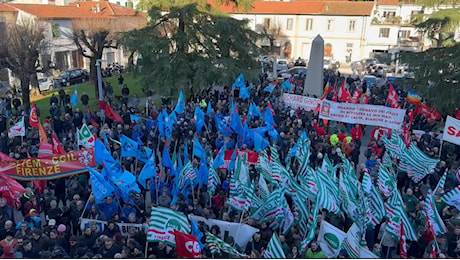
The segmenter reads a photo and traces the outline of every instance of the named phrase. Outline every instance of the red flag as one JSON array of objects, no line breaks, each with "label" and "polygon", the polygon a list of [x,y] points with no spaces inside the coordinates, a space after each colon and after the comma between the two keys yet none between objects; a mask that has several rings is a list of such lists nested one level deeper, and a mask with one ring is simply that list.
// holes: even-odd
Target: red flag
[{"label": "red flag", "polygon": [[403,222],[402,224],[402,220],[401,223],[400,240],[400,258],[407,258],[407,248],[405,232]]},{"label": "red flag", "polygon": [[459,120],[460,120],[460,109],[456,108],[455,111],[455,118]]},{"label": "red flag", "polygon": [[6,199],[8,204],[12,207],[16,206],[18,210],[21,206],[20,198],[21,197],[16,194],[21,194],[25,192],[25,191],[24,187],[15,180],[4,174],[0,174],[0,192],[2,196],[2,197]]},{"label": "red flag", "polygon": [[54,135],[55,134],[51,134],[52,146],[52,150],[53,154],[64,154],[66,153],[62,145],[59,141]]},{"label": "red flag", "polygon": [[339,101],[343,102],[347,102],[347,103],[351,100],[351,96],[349,92],[348,88],[345,87],[345,81],[343,81],[340,89],[340,94]]},{"label": "red flag", "polygon": [[387,98],[387,104],[388,102],[391,106],[391,108],[397,108],[399,109],[400,107],[398,102],[399,98],[397,93],[393,87],[391,83],[389,89],[389,90]]},{"label": "red flag", "polygon": [[274,109],[272,107],[269,101],[267,105],[268,106],[273,116],[275,115]]},{"label": "red flag", "polygon": [[111,119],[117,122],[122,123],[123,123],[123,121],[121,117],[114,111],[113,110],[108,104],[104,102],[104,109],[102,110],[105,110],[105,116],[106,116]]},{"label": "red flag", "polygon": [[34,103],[33,102],[31,109],[29,118],[29,122],[30,126],[34,128],[38,128],[38,124],[39,120],[36,112],[36,108]]},{"label": "red flag", "polygon": [[46,186],[46,180],[32,180],[32,186],[34,187],[36,195],[37,194],[43,194],[44,192],[44,190]]},{"label": "red flag", "polygon": [[38,121],[38,125],[37,129],[38,127],[40,142],[43,143],[48,143],[48,138],[46,133],[41,123],[39,122],[41,121]]},{"label": "red flag", "polygon": [[191,235],[180,232],[176,230],[174,230],[175,240],[176,244],[177,256],[179,258],[200,258],[201,256],[201,250],[197,239],[196,236]]},{"label": "red flag", "polygon": [[411,142],[411,138],[409,130],[407,126],[407,124],[404,124],[403,130],[404,136],[404,142],[407,148],[410,146]]},{"label": "red flag", "polygon": [[[435,239],[434,231],[429,219],[429,217],[425,217],[425,230],[424,235],[426,239],[427,244]],[[428,216],[428,214],[424,215],[427,216]],[[425,209],[425,213],[427,213],[426,211]]]},{"label": "red flag", "polygon": [[414,114],[412,109],[408,111],[409,123],[412,125],[414,118]]},{"label": "red flag", "polygon": [[51,144],[47,143],[40,143],[39,149],[38,153],[37,158],[48,158],[53,156],[53,148]]},{"label": "red flag", "polygon": [[425,102],[422,103],[417,105],[416,112],[416,114],[419,114],[427,116],[430,113],[431,109]]},{"label": "red flag", "polygon": [[334,90],[334,94],[332,100],[332,101],[337,102],[338,100],[338,90]]},{"label": "red flag", "polygon": [[426,121],[427,119],[427,123],[428,122],[438,121],[442,119],[442,117],[440,113],[433,109],[431,109],[428,115]]},{"label": "red flag", "polygon": [[430,254],[432,259],[436,259],[437,258],[436,255],[435,247],[435,243],[432,243]]},{"label": "red flag", "polygon": [[321,100],[324,100],[331,91],[332,93],[333,88],[330,86],[329,81],[328,81],[324,89],[324,92],[321,98]]},{"label": "red flag", "polygon": [[351,103],[354,103],[355,104],[359,102],[360,95],[361,95],[360,91],[358,87],[356,87],[353,95],[351,99]]},{"label": "red flag", "polygon": [[3,153],[0,152],[0,160],[10,162],[16,161],[16,160]]},{"label": "red flag", "polygon": [[92,114],[90,109],[88,106],[88,111],[91,122],[91,124],[92,126],[97,128],[98,126],[99,128],[99,124],[96,123],[92,117]]}]

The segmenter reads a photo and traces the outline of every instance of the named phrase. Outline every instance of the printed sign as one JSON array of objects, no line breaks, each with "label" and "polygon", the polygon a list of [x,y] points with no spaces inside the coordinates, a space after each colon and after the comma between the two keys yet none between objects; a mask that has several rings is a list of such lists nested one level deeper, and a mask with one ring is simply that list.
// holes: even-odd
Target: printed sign
[{"label": "printed sign", "polygon": [[34,158],[8,162],[1,160],[0,163],[0,171],[14,179],[19,180],[51,180],[78,174],[82,173],[87,171],[86,167],[95,167],[96,165],[94,153],[93,149],[91,148],[68,153],[61,155],[57,155],[47,158],[38,159]]},{"label": "printed sign", "polygon": [[405,114],[405,110],[386,107],[384,106],[345,103],[340,103],[327,100],[323,100],[321,103],[319,118],[324,119],[354,124],[361,124],[385,127],[396,130],[401,129]]},{"label": "printed sign", "polygon": [[445,141],[460,145],[460,120],[458,120],[450,116],[447,116],[447,117],[443,134],[443,141]]},{"label": "printed sign", "polygon": [[285,106],[289,106],[296,109],[299,108],[303,109],[307,111],[315,110],[321,102],[321,100],[320,99],[303,96],[299,95],[289,94],[284,93],[286,94],[283,94],[282,100],[285,104]]},{"label": "printed sign", "polygon": [[[90,224],[94,222],[98,227],[100,232],[102,233],[105,227],[108,223],[109,222],[104,221],[89,219],[85,218],[81,218],[80,225],[81,232],[85,230],[83,229],[90,227]],[[142,224],[121,223],[115,223],[119,228],[120,232],[124,237],[128,236],[129,232],[130,229],[134,229],[136,233],[142,230]]]}]

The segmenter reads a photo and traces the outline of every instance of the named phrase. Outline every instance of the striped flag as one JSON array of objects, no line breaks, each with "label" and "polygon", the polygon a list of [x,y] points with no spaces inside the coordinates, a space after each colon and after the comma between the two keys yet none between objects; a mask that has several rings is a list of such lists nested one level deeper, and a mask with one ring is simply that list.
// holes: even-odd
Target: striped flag
[{"label": "striped flag", "polygon": [[275,219],[279,219],[283,218],[282,199],[284,199],[285,189],[283,188],[277,188],[276,190],[272,191],[272,192],[267,200],[251,217],[262,222],[269,222]]},{"label": "striped flag", "polygon": [[414,230],[414,229],[403,207],[404,203],[400,194],[397,190],[393,193],[392,197],[385,202],[386,215],[389,219],[388,224],[386,230],[388,233],[393,235],[399,238],[400,234],[400,229],[401,223],[403,224],[407,239],[410,240],[417,241],[418,237]]},{"label": "striped flag", "polygon": [[287,199],[284,199],[283,212],[283,220],[282,218],[283,226],[283,234],[285,234],[285,235],[289,232],[291,228],[294,224],[294,216],[286,200]]},{"label": "striped flag", "polygon": [[379,167],[378,180],[378,185],[380,190],[385,197],[388,197],[392,195],[394,190],[396,190],[396,182],[393,175],[390,172],[386,167],[381,166]]},{"label": "striped flag", "polygon": [[425,209],[424,214],[425,212],[425,215],[429,220],[435,234],[436,235],[438,235],[443,234],[448,232],[447,228],[443,222],[439,214],[435,205],[434,196],[433,192],[429,189],[424,203]]},{"label": "striped flag", "polygon": [[307,230],[310,230],[305,238],[301,243],[301,245],[300,252],[304,252],[307,248],[311,241],[313,241],[315,237],[316,233],[316,228],[318,221],[318,217],[319,207],[317,203],[315,203],[315,204],[308,219]]},{"label": "striped flag", "polygon": [[180,173],[178,183],[178,187],[181,189],[183,189],[187,182],[189,181],[192,183],[197,177],[196,173],[190,161],[188,161],[184,166],[181,172]]},{"label": "striped flag", "polygon": [[362,236],[359,227],[356,223],[353,223],[353,224],[349,229],[346,235],[346,237],[343,241],[341,247],[346,250],[350,258],[354,259],[359,258],[360,254],[360,243]]},{"label": "striped flag", "polygon": [[159,207],[152,207],[149,229],[147,235],[147,242],[163,242],[175,247],[175,242],[174,229],[184,233],[190,233],[191,229],[187,217],[183,214],[167,208]]},{"label": "striped flag", "polygon": [[443,202],[449,205],[454,206],[458,209],[460,210],[460,186],[458,186],[446,194],[441,197],[443,198],[441,198]]},{"label": "striped flag", "polygon": [[371,194],[370,198],[371,198],[370,203],[372,218],[372,222],[369,224],[373,227],[374,227],[380,223],[380,222],[386,215],[384,202],[380,194],[375,186],[371,186]]},{"label": "striped flag", "polygon": [[259,177],[259,183],[258,181],[259,187],[259,195],[261,199],[265,201],[268,197],[270,193],[268,186],[266,182],[263,174],[260,174]]},{"label": "striped flag", "polygon": [[214,168],[215,167],[209,167],[208,184],[208,191],[211,197],[212,196],[214,195],[217,188],[221,183],[220,177]]},{"label": "striped flag", "polygon": [[266,249],[263,253],[262,257],[264,258],[277,259],[282,259],[286,258],[280,241],[278,235],[275,233],[273,233],[272,237],[269,242]]},{"label": "striped flag", "polygon": [[212,255],[219,254],[220,256],[221,252],[224,252],[230,254],[234,256],[237,256],[246,258],[248,256],[244,254],[239,252],[233,247],[226,243],[224,241],[208,232],[206,232],[206,242],[209,249]]},{"label": "striped flag", "polygon": [[446,175],[447,177],[448,170],[446,169],[442,177],[439,181],[433,193],[436,194],[440,188],[442,190],[444,189],[444,185],[446,180]]},{"label": "striped flag", "polygon": [[372,182],[368,169],[365,169],[364,171],[362,183],[362,187],[365,194],[367,195],[371,194],[371,190],[373,185]]}]

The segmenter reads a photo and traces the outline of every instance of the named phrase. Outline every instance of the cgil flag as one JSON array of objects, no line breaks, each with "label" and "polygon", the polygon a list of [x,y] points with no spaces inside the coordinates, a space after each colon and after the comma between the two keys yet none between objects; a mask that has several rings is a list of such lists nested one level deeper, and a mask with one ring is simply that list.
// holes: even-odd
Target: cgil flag
[{"label": "cgil flag", "polygon": [[37,129],[38,127],[38,123],[39,119],[37,114],[37,110],[34,102],[31,107],[29,119],[29,125],[32,127]]},{"label": "cgil flag", "polygon": [[185,233],[190,233],[191,229],[186,216],[183,214],[174,210],[162,207],[152,207],[152,209],[149,227],[147,234],[147,242],[162,242],[172,246],[176,245],[174,230],[176,230]]},{"label": "cgil flag", "polygon": [[183,233],[174,229],[174,233],[176,246],[177,257],[180,258],[201,258],[201,250],[196,236]]},{"label": "cgil flag", "polygon": [[25,132],[24,117],[22,117],[19,121],[8,130],[8,137],[11,138],[18,136],[25,136]]}]

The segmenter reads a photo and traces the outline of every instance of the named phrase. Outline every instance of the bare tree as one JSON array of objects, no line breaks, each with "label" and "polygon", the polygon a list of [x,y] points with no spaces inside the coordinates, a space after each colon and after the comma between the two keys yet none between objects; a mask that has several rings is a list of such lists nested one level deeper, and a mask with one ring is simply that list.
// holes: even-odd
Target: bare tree
[{"label": "bare tree", "polygon": [[36,77],[36,70],[39,65],[39,57],[41,45],[44,39],[44,28],[43,24],[36,20],[28,18],[24,18],[13,23],[7,24],[4,32],[7,37],[0,37],[0,67],[10,69],[14,75],[20,79],[21,83],[22,98],[25,111],[28,111],[30,107],[30,94],[29,87],[31,78]]},{"label": "bare tree", "polygon": [[272,24],[268,23],[256,25],[256,31],[259,33],[269,41],[269,54],[272,55],[275,53],[274,46],[275,48],[275,41],[286,37],[284,33],[282,31],[282,24],[278,21],[277,20]]}]

